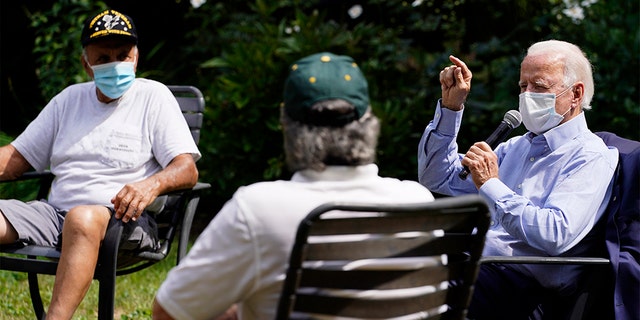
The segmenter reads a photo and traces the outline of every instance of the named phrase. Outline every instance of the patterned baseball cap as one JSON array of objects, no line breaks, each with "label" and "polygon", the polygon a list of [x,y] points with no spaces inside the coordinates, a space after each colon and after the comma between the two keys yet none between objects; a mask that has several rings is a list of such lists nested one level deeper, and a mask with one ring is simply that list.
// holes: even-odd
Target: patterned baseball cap
[{"label": "patterned baseball cap", "polygon": [[297,61],[290,68],[290,73],[285,82],[284,95],[284,105],[285,111],[292,119],[304,123],[314,123],[313,119],[309,119],[311,106],[320,101],[332,99],[342,99],[355,106],[355,115],[349,121],[360,119],[365,113],[369,107],[368,83],[360,69],[351,57],[339,55],[327,52],[323,52],[308,56]]},{"label": "patterned baseball cap", "polygon": [[110,36],[114,36],[123,38],[137,44],[138,37],[136,28],[131,18],[115,10],[108,9],[91,18],[86,20],[81,37],[81,42],[83,47],[99,39]]}]

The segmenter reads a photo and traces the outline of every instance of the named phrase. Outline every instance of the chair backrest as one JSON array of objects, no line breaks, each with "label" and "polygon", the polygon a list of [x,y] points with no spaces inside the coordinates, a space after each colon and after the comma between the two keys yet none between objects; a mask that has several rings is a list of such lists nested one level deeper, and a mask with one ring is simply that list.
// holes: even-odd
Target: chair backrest
[{"label": "chair backrest", "polygon": [[[175,236],[179,231],[180,228],[191,228],[191,221],[183,221],[185,212],[193,211],[194,209],[186,210],[185,206],[190,205],[191,197],[187,197],[181,192],[176,194],[170,194],[161,196],[165,202],[163,209],[158,213],[150,213],[154,221],[157,225],[159,244],[160,248],[154,252],[134,252],[120,251],[118,258],[118,275],[128,274],[145,268],[163,259],[168,255]],[[186,85],[168,85],[168,87],[175,97],[179,105],[183,115],[188,125],[194,141],[198,144],[200,139],[200,133],[203,122],[205,105],[205,101],[201,92],[197,87]],[[186,241],[181,234],[179,255],[177,257],[178,263],[186,251]]]},{"label": "chair backrest", "polygon": [[634,217],[634,219],[640,219],[640,142],[623,138],[609,132],[595,132],[604,141],[606,145],[616,147],[619,152],[619,164],[614,183],[614,188],[610,205],[609,210],[613,210],[617,213],[620,212],[622,216]]},{"label": "chair backrest", "polygon": [[317,207],[300,223],[293,248],[278,308],[277,319],[308,318],[319,315],[374,319],[418,316],[422,319],[431,318],[464,319],[478,270],[478,266],[489,222],[489,212],[486,204],[477,194],[459,197],[438,199],[432,202],[417,204],[382,205],[347,203],[330,203]]},{"label": "chair backrest", "polygon": [[190,129],[195,142],[199,144],[200,132],[203,122],[203,114],[205,106],[205,100],[200,90],[194,86],[178,85],[168,85],[168,87],[177,99],[186,121]]},{"label": "chair backrest", "polygon": [[640,313],[640,258],[640,142],[623,138],[609,132],[595,132],[607,145],[616,147],[619,152],[619,164],[614,183],[611,199],[606,214],[606,244],[614,275],[613,302],[616,319],[628,319],[637,318]]}]

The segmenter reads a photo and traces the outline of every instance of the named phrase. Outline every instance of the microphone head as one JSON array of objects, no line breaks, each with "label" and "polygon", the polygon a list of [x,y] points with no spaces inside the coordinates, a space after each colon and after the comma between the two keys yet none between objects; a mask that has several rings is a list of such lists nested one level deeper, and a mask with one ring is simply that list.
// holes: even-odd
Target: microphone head
[{"label": "microphone head", "polygon": [[504,116],[503,121],[513,128],[519,127],[522,122],[522,117],[520,113],[516,110],[509,110]]}]

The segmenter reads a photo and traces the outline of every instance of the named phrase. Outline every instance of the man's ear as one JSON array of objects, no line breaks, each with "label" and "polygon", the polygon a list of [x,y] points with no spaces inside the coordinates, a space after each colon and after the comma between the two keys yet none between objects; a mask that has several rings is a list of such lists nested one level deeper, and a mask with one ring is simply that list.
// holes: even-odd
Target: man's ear
[{"label": "man's ear", "polygon": [[135,55],[134,72],[137,72],[137,67],[139,60],[139,51],[136,45]]},{"label": "man's ear", "polygon": [[574,86],[573,90],[572,94],[573,93],[572,105],[580,106],[582,101],[584,98],[584,84],[581,82],[577,82]]},{"label": "man's ear", "polygon": [[93,71],[87,61],[84,54],[81,54],[80,57],[80,61],[83,68],[88,75],[93,79]]}]

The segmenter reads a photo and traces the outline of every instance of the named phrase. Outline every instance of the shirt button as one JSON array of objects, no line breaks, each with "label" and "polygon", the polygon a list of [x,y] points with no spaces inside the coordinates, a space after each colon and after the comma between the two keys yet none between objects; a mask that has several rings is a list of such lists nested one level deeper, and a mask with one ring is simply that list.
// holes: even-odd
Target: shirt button
[{"label": "shirt button", "polygon": [[536,158],[532,157],[529,159],[531,162],[535,161],[535,159]]},{"label": "shirt button", "polygon": [[490,223],[491,226],[493,226],[497,223],[493,220],[491,220]]},{"label": "shirt button", "polygon": [[522,185],[520,184],[516,186],[518,187],[516,188],[521,189],[522,187]]}]

